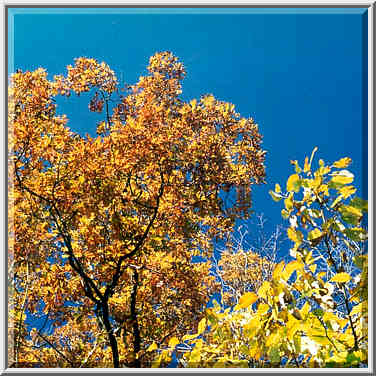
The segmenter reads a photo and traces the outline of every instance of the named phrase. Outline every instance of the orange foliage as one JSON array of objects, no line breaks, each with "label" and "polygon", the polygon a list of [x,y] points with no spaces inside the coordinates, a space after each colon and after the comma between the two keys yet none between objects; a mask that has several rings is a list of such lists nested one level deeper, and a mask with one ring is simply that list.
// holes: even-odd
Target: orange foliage
[{"label": "orange foliage", "polygon": [[[187,103],[180,99],[181,81],[185,74],[184,66],[171,53],[163,52],[151,57],[147,76],[141,78],[111,111],[110,102],[120,93],[115,75],[106,64],[85,58],[76,59],[74,67],[68,66],[67,76],[55,76],[53,81],[47,80],[47,74],[43,69],[13,74],[9,91],[9,204],[10,262],[15,273],[11,318],[21,323],[25,320],[14,312],[21,310],[18,295],[25,296],[25,306],[31,313],[40,313],[41,309],[54,321],[55,331],[49,335],[37,332],[32,340],[19,335],[16,362],[38,362],[51,367],[94,367],[149,366],[149,354],[145,350],[153,341],[161,344],[175,334],[179,335],[195,327],[215,285],[208,272],[209,264],[204,260],[212,254],[212,237],[223,238],[231,231],[236,219],[247,217],[251,206],[251,186],[264,181],[264,152],[261,148],[261,137],[253,120],[239,117],[231,104],[222,102],[209,95]],[[56,114],[55,96],[76,94],[96,90],[89,107],[92,111],[105,112],[104,120],[98,124],[98,137],[81,137],[67,128],[68,118]],[[220,192],[233,190],[236,194],[233,204],[226,207],[219,196]],[[205,259],[198,263],[191,263],[192,255],[200,255]],[[35,347],[37,337],[42,343],[42,348]],[[25,287],[26,275],[29,286]]]}]

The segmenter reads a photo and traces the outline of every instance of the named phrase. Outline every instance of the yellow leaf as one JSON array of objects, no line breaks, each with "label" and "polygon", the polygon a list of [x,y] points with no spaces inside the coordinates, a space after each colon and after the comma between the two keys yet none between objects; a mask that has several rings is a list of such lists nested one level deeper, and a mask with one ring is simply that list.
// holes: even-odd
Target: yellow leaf
[{"label": "yellow leaf", "polygon": [[351,316],[362,312],[362,311],[365,312],[366,310],[365,306],[367,305],[363,302],[361,303],[357,304],[359,305],[354,306],[350,314]]},{"label": "yellow leaf", "polygon": [[317,266],[317,264],[312,264],[314,265],[310,265],[309,268],[312,273],[315,273]]},{"label": "yellow leaf", "polygon": [[257,312],[261,315],[265,314],[269,309],[269,305],[267,304],[262,303],[260,304],[259,304]]},{"label": "yellow leaf", "polygon": [[303,317],[303,319],[307,319],[306,318],[310,310],[310,304],[307,302],[305,302],[305,303],[301,310],[301,313]]},{"label": "yellow leaf", "polygon": [[286,324],[287,332],[287,337],[289,340],[293,340],[294,335],[299,329],[299,324],[300,324],[299,320],[298,320],[289,313],[288,316],[288,320]]},{"label": "yellow leaf", "polygon": [[353,177],[349,177],[338,175],[336,175],[330,180],[334,183],[344,184],[348,184],[352,182],[353,181]]},{"label": "yellow leaf", "polygon": [[287,181],[287,191],[290,191],[299,192],[300,184],[300,178],[298,174],[294,174],[290,176]]},{"label": "yellow leaf", "polygon": [[304,268],[304,264],[296,260],[295,260],[293,261],[292,261],[286,265],[283,275],[285,280],[287,281],[290,277],[293,272],[298,269],[302,269]]},{"label": "yellow leaf", "polygon": [[259,330],[263,323],[262,319],[260,322],[260,317],[261,316],[257,315],[247,322],[243,327],[247,332],[247,334],[245,335],[249,336],[250,339],[254,333],[258,330]]},{"label": "yellow leaf", "polygon": [[308,180],[308,186],[313,189],[315,190],[320,187],[320,186],[322,183],[322,177],[320,175],[316,175],[315,173],[315,178],[310,180]]},{"label": "yellow leaf", "polygon": [[270,333],[272,334],[268,336],[266,340],[265,345],[268,347],[270,347],[278,341],[278,340],[279,333],[278,332],[276,333]]},{"label": "yellow leaf", "polygon": [[290,194],[287,199],[284,200],[285,207],[288,211],[292,209],[293,207],[293,198],[292,200],[293,194]]},{"label": "yellow leaf", "polygon": [[268,293],[270,289],[270,282],[266,281],[265,280],[259,289],[258,292],[258,296],[261,298],[266,299],[268,295]]},{"label": "yellow leaf", "polygon": [[288,236],[292,241],[296,243],[297,247],[298,246],[302,243],[303,240],[303,236],[301,232],[294,229],[295,228],[289,227],[287,231]]},{"label": "yellow leaf", "polygon": [[295,165],[295,172],[297,173],[301,173],[302,170],[301,169],[299,166],[297,161],[295,160],[290,160],[290,163],[293,165]]},{"label": "yellow leaf", "polygon": [[285,264],[284,265],[284,261],[281,261],[275,268],[273,272],[273,279],[278,280],[279,280],[280,276]]},{"label": "yellow leaf", "polygon": [[308,172],[310,171],[310,164],[308,162],[308,157],[306,157],[305,160],[303,172],[307,173]]},{"label": "yellow leaf", "polygon": [[315,228],[315,229],[309,232],[308,236],[308,240],[312,240],[320,238],[323,234],[318,228]]},{"label": "yellow leaf", "polygon": [[190,340],[194,339],[194,338],[198,337],[199,334],[197,332],[196,334],[186,335],[182,337],[183,341]]},{"label": "yellow leaf", "polygon": [[154,350],[158,349],[158,347],[156,343],[154,342],[147,348],[147,352],[150,352]]},{"label": "yellow leaf", "polygon": [[331,175],[333,176],[331,180],[333,183],[344,184],[348,184],[352,182],[354,178],[354,175],[348,171],[346,170],[341,170],[334,174]]},{"label": "yellow leaf", "polygon": [[280,193],[281,191],[280,185],[279,184],[275,184],[275,191],[276,193]]},{"label": "yellow leaf", "polygon": [[348,352],[346,351],[345,351],[338,353],[333,353],[335,354],[328,359],[332,362],[333,362],[341,364],[346,363],[346,359],[348,355]]},{"label": "yellow leaf", "polygon": [[333,202],[330,206],[330,208],[334,208],[343,198],[344,197],[340,194]]},{"label": "yellow leaf", "polygon": [[351,158],[345,157],[333,163],[333,167],[340,168],[345,168],[352,162]]},{"label": "yellow leaf", "polygon": [[189,362],[193,365],[197,365],[199,362],[201,358],[201,352],[199,350],[195,349],[190,353],[190,355]]},{"label": "yellow leaf", "polygon": [[193,111],[195,109],[197,104],[197,100],[196,99],[192,99],[194,100],[191,100],[190,104],[191,104]]},{"label": "yellow leaf", "polygon": [[252,304],[258,300],[258,296],[255,293],[251,292],[246,292],[239,300],[239,302],[237,306],[236,305],[237,309],[245,308]]},{"label": "yellow leaf", "polygon": [[204,331],[206,327],[206,319],[205,317],[199,322],[198,329],[198,335],[202,334]]},{"label": "yellow leaf", "polygon": [[337,274],[331,278],[330,282],[335,282],[342,283],[349,282],[347,281],[351,280],[351,276],[348,274],[344,272],[342,272]]},{"label": "yellow leaf", "polygon": [[325,334],[321,335],[315,335],[309,336],[311,339],[321,345],[325,346],[332,343],[328,339]]},{"label": "yellow leaf", "polygon": [[356,193],[356,188],[353,186],[346,186],[341,188],[340,188],[339,192],[343,197],[345,199],[352,195]]},{"label": "yellow leaf", "polygon": [[177,344],[181,343],[180,342],[176,337],[172,337],[169,341],[168,346],[171,348],[175,348]]},{"label": "yellow leaf", "polygon": [[78,182],[81,184],[83,184],[85,180],[85,177],[81,175],[78,179]]},{"label": "yellow leaf", "polygon": [[159,368],[160,366],[161,360],[162,362],[162,354],[160,354],[157,358],[153,360],[151,367],[154,368]]}]

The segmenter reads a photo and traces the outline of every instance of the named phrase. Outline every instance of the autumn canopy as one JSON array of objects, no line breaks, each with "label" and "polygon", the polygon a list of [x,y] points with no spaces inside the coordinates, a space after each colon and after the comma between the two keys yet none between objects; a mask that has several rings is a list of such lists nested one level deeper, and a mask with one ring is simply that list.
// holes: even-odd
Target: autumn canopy
[{"label": "autumn canopy", "polygon": [[[65,74],[49,80],[45,69],[12,74],[9,92],[9,268],[13,275],[9,316],[14,320],[10,329],[14,344],[14,363],[21,364],[38,362],[48,367],[149,367],[152,359],[151,345],[163,346],[172,338],[196,329],[216,284],[209,274],[209,260],[213,251],[213,239],[227,239],[237,218],[246,218],[250,214],[252,185],[265,182],[264,157],[257,125],[251,119],[241,118],[232,104],[219,101],[209,94],[187,103],[180,98],[185,71],[183,65],[168,51],[151,56],[147,76],[140,78],[137,84],[120,88],[113,71],[107,65],[88,58],[78,58]],[[97,124],[97,137],[79,135],[70,131],[68,117],[58,114],[57,96],[73,97],[85,92],[91,92],[89,110],[103,114],[103,120]],[[27,312],[44,318],[54,326],[52,335],[33,329],[29,338],[25,319]],[[200,256],[197,262],[192,263],[192,256]]]},{"label": "autumn canopy", "polygon": [[[253,119],[240,117],[232,104],[220,101],[211,94],[186,102],[181,94],[185,68],[170,52],[160,52],[150,58],[147,75],[133,85],[120,86],[108,65],[89,58],[78,58],[65,74],[49,79],[46,70],[19,71],[11,76],[9,87],[9,176],[8,180],[9,226],[9,362],[11,367],[123,368],[128,367],[245,367],[249,368],[294,367],[368,367],[368,296],[367,201],[356,196],[355,177],[350,171],[352,160],[345,156],[333,162],[315,159],[317,148],[301,162],[292,159],[293,172],[282,186],[278,184],[269,192],[273,200],[282,205],[281,216],[286,221],[270,239],[263,233],[260,249],[236,238],[239,222],[251,216],[253,185],[265,183],[265,152],[261,146],[262,138]],[[59,113],[62,96],[72,101],[82,94],[88,99],[88,108],[102,118],[96,125],[97,134],[83,136],[70,130],[68,117]],[[278,240],[283,232],[291,248],[284,260],[277,260]]]}]

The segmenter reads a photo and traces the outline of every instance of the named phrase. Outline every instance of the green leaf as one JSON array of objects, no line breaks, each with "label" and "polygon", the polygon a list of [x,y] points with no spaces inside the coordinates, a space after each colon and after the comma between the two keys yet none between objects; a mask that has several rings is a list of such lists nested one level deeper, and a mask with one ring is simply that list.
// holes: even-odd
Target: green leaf
[{"label": "green leaf", "polygon": [[363,269],[364,263],[365,263],[364,256],[362,256],[356,255],[353,259],[354,264],[360,269]]},{"label": "green leaf", "polygon": [[250,351],[249,352],[249,347],[245,345],[241,345],[240,348],[241,353],[246,354],[244,355],[249,355]]},{"label": "green leaf", "polygon": [[365,229],[361,228],[353,228],[349,229],[346,229],[344,232],[350,239],[357,242],[366,241],[368,237],[367,231]]},{"label": "green leaf", "polygon": [[357,356],[353,353],[349,353],[346,358],[346,363],[350,365],[358,364],[361,360],[360,357]]},{"label": "green leaf", "polygon": [[294,336],[294,338],[293,339],[296,351],[296,352],[300,353],[301,351],[301,337],[299,336]]},{"label": "green leaf", "polygon": [[214,325],[218,323],[218,319],[216,314],[215,313],[212,309],[208,308],[206,311],[206,315],[208,320],[211,325]]},{"label": "green leaf", "polygon": [[343,220],[348,223],[350,224],[357,225],[360,221],[362,217],[362,211],[359,209],[349,205],[342,205],[339,209],[340,212]]},{"label": "green leaf", "polygon": [[324,315],[324,311],[320,308],[316,309],[311,312],[317,317],[322,317]]},{"label": "green leaf", "polygon": [[313,218],[321,218],[321,214],[320,210],[314,209],[307,209],[307,213]]},{"label": "green leaf", "polygon": [[275,347],[272,347],[269,353],[271,363],[274,364],[279,364],[281,359],[279,353],[279,348],[277,346],[273,346]]},{"label": "green leaf", "polygon": [[356,208],[361,210],[363,212],[367,212],[368,210],[368,201],[366,200],[364,200],[358,197],[354,197],[356,198],[352,199],[349,205]]},{"label": "green leaf", "polygon": [[328,184],[328,188],[331,189],[339,190],[343,188],[344,186],[344,184],[340,183],[336,183],[332,181],[334,180],[330,180]]}]

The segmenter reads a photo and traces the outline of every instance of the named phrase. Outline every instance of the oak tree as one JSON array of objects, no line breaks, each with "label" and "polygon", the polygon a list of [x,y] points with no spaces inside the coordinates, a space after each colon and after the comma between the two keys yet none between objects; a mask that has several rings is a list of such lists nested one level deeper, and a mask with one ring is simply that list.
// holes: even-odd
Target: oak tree
[{"label": "oak tree", "polygon": [[[226,239],[238,218],[246,218],[250,214],[252,185],[263,183],[265,175],[261,136],[253,119],[241,117],[230,103],[219,101],[212,95],[204,95],[198,100],[184,101],[181,96],[185,68],[169,51],[151,56],[148,68],[148,74],[122,91],[113,72],[108,65],[89,58],[78,58],[65,74],[49,79],[46,70],[19,71],[11,76],[9,91],[9,268],[12,273],[10,284],[9,326],[14,343],[13,360],[16,366],[26,366],[36,362],[46,367],[148,367],[154,355],[149,346],[161,346],[191,330],[195,330],[213,290],[213,281],[208,272],[214,239]],[[73,100],[82,93],[91,93],[89,109],[103,115],[97,126],[97,136],[81,136],[69,128],[68,117],[58,114],[57,97],[64,96]],[[52,328],[37,327],[30,331],[25,318],[30,314],[44,318]],[[200,256],[199,261],[192,263],[192,256]]]}]

